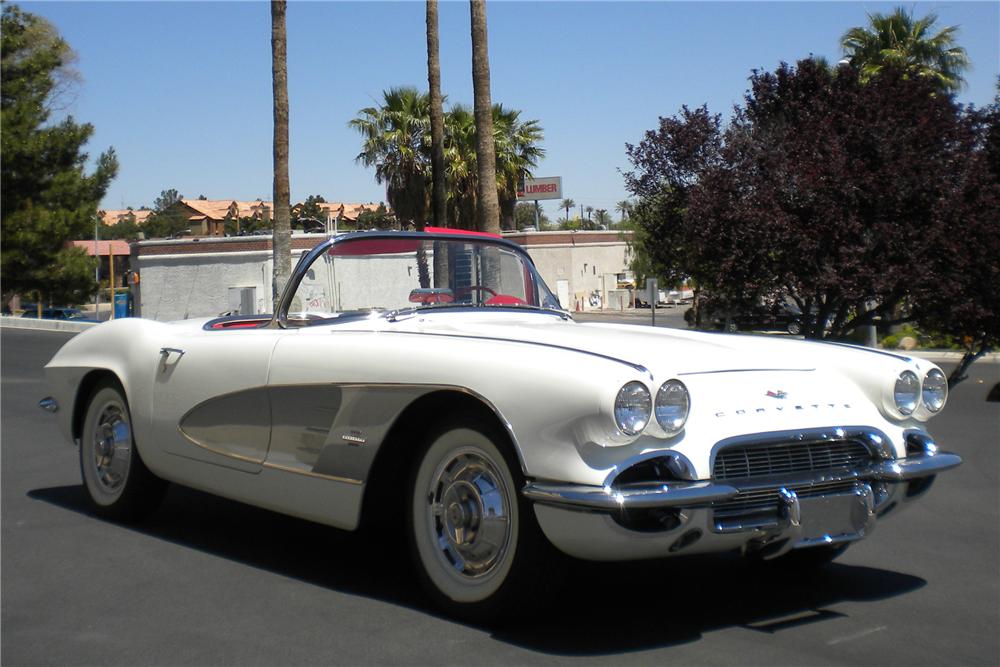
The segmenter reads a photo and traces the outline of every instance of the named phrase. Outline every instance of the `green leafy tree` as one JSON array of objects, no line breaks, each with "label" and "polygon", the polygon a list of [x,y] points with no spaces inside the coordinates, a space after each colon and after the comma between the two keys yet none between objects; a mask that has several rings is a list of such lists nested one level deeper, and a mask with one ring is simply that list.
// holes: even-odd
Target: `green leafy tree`
[{"label": "green leafy tree", "polygon": [[[516,205],[514,214],[516,227],[517,230],[522,230],[526,227],[532,227],[536,225],[536,207],[534,202],[521,202]],[[541,230],[550,226],[550,220],[543,210],[539,206],[538,213],[538,224],[537,229]]]},{"label": "green leafy tree", "polygon": [[918,19],[903,7],[898,7],[890,14],[873,13],[868,15],[869,26],[849,29],[840,40],[845,55],[853,66],[860,70],[862,82],[866,82],[889,66],[930,79],[938,91],[947,93],[959,90],[964,82],[962,74],[970,65],[965,49],[954,44],[958,26],[949,26],[932,33],[938,17],[932,13]]},{"label": "green leafy tree", "polygon": [[628,200],[623,200],[616,203],[615,209],[620,215],[620,222],[625,222],[629,216],[632,209],[632,203]]},{"label": "green leafy tree", "polygon": [[123,240],[132,241],[137,240],[142,229],[138,224],[134,213],[130,213],[121,217],[115,224],[109,225],[100,224],[99,231],[99,238],[109,240]]},{"label": "green leafy tree", "polygon": [[398,230],[400,227],[395,217],[388,211],[384,205],[380,204],[376,210],[366,209],[360,213],[357,219],[357,226],[359,230]]},{"label": "green leafy tree", "polygon": [[143,227],[143,231],[147,238],[171,238],[190,233],[191,224],[189,218],[189,213],[182,203],[183,196],[176,189],[163,190],[153,203],[153,212]]},{"label": "green leafy tree", "polygon": [[475,139],[476,130],[474,116],[470,109],[462,105],[454,105],[445,116],[445,156],[448,190],[447,207],[450,226],[463,229],[475,229],[476,209],[478,198],[478,172],[476,166]]},{"label": "green leafy tree", "polygon": [[[153,207],[154,211],[161,212],[166,210],[181,202],[184,196],[175,189],[171,188],[166,190],[161,191],[160,195],[154,200]],[[205,200],[204,195],[200,195],[199,200]]]},{"label": "green leafy tree", "polygon": [[355,160],[367,167],[374,167],[377,182],[386,186],[386,198],[399,220],[423,227],[429,206],[428,185],[430,178],[429,152],[430,136],[429,96],[412,87],[396,87],[383,92],[383,99],[380,105],[361,109],[357,117],[348,124],[363,136],[362,150]]},{"label": "green leafy tree", "polygon": [[310,195],[303,203],[297,215],[299,219],[309,218],[325,222],[327,216],[319,205],[327,201],[320,195]]},{"label": "green leafy tree", "polygon": [[100,155],[93,173],[85,172],[88,155],[83,149],[93,133],[92,125],[77,123],[71,116],[53,123],[51,117],[60,94],[77,77],[71,66],[75,54],[49,22],[14,5],[4,3],[0,31],[0,95],[2,99],[0,143],[0,246],[0,270],[5,302],[13,294],[34,294],[39,301],[77,301],[94,289],[94,260],[78,249],[66,246],[68,240],[93,237],[97,208],[119,166],[112,148]]},{"label": "green leafy tree", "polygon": [[560,209],[564,209],[566,213],[564,221],[568,221],[570,218],[570,210],[576,206],[576,202],[572,199],[567,198],[560,201]]},{"label": "green leafy tree", "polygon": [[493,124],[495,140],[496,172],[501,221],[501,227],[508,230],[514,228],[514,210],[517,203],[517,186],[522,175],[531,175],[531,171],[544,156],[545,152],[539,145],[545,136],[538,120],[520,120],[520,111],[512,109],[504,109],[501,103],[493,106]]}]

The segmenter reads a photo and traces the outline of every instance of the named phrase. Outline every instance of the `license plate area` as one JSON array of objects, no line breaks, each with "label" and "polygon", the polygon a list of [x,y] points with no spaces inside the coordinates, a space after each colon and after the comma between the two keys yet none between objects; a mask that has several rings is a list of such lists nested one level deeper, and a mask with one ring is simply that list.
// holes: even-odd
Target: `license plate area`
[{"label": "license plate area", "polygon": [[801,540],[806,542],[823,541],[840,538],[860,537],[866,523],[867,514],[861,492],[853,492],[827,496],[799,498],[801,517]]}]

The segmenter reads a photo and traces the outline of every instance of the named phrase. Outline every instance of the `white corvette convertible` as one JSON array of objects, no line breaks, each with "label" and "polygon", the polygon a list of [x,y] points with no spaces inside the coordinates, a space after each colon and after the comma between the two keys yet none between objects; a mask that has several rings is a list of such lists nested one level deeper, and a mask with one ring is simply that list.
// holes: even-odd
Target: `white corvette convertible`
[{"label": "white corvette convertible", "polygon": [[45,367],[52,393],[41,406],[56,413],[64,434],[78,444],[82,478],[95,512],[130,521],[154,510],[168,481],[347,530],[377,519],[404,530],[423,583],[433,600],[457,614],[487,614],[507,606],[546,569],[539,563],[560,552],[588,560],[624,560],[727,551],[807,563],[828,561],[928,489],[936,474],[960,464],[959,457],[939,451],[924,424],[945,405],[948,385],[940,369],[927,361],[842,345],[575,322],[542,282],[529,257],[516,244],[473,233],[369,233],[346,234],[323,242],[300,259],[275,315],[162,323],[128,318],[92,328],[69,341]]}]

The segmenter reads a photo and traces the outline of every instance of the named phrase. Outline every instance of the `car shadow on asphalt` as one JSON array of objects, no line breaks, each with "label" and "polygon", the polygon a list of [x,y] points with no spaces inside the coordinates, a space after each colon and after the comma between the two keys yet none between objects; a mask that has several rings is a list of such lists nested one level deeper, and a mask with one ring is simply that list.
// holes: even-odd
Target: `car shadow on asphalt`
[{"label": "car shadow on asphalt", "polygon": [[[924,579],[902,573],[868,567],[836,563],[810,571],[792,571],[782,567],[753,565],[734,554],[624,563],[591,563],[567,559],[559,578],[564,584],[537,600],[529,591],[514,621],[476,626],[497,640],[530,650],[557,655],[598,655],[645,650],[696,641],[709,631],[737,627],[770,635],[844,616],[828,607],[844,602],[870,602],[902,595],[925,586]],[[402,541],[370,533],[351,533],[279,514],[172,484],[163,505],[142,523],[119,527],[339,592],[371,598],[433,614],[419,588]],[[71,485],[31,490],[28,497],[90,516],[82,485]]]}]

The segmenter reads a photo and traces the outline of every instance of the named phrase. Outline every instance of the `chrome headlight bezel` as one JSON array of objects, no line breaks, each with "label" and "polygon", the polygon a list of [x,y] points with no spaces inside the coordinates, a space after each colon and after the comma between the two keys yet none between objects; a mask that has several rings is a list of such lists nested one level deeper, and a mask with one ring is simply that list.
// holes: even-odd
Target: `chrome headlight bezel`
[{"label": "chrome headlight bezel", "polygon": [[637,436],[648,426],[652,410],[652,398],[646,385],[637,381],[631,381],[622,386],[616,394],[613,410],[615,424],[619,431],[628,436]]},{"label": "chrome headlight bezel", "polygon": [[684,383],[676,379],[670,379],[663,383],[658,389],[654,403],[653,410],[656,421],[668,437],[676,435],[683,430],[690,412],[690,394]]},{"label": "chrome headlight bezel", "polygon": [[921,382],[919,376],[911,370],[904,370],[897,377],[894,383],[892,392],[894,407],[899,414],[905,417],[910,417],[920,407],[921,393]]},{"label": "chrome headlight bezel", "polygon": [[921,399],[926,410],[932,414],[937,414],[942,410],[947,401],[948,395],[948,386],[947,379],[943,372],[937,368],[931,368],[924,376],[921,387]]}]

